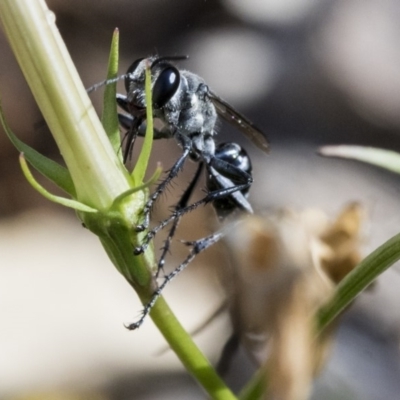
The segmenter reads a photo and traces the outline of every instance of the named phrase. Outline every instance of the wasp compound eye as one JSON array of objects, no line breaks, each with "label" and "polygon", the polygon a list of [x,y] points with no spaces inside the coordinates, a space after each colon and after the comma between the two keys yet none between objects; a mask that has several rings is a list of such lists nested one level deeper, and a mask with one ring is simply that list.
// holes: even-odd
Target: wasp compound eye
[{"label": "wasp compound eye", "polygon": [[131,74],[136,70],[138,66],[144,59],[145,58],[142,58],[135,60],[128,69],[126,73],[125,84],[125,88],[128,93],[130,89],[130,84],[132,81]]},{"label": "wasp compound eye", "polygon": [[176,92],[179,86],[180,80],[180,76],[179,72],[176,68],[172,66],[168,66],[161,72],[156,81],[153,88],[153,103],[155,108],[160,108],[164,106],[173,96]]}]

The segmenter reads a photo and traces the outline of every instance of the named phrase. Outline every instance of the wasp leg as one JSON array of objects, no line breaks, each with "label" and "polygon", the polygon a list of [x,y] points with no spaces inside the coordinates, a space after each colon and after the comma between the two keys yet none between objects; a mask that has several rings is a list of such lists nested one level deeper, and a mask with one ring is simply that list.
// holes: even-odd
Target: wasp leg
[{"label": "wasp leg", "polygon": [[157,199],[164,191],[167,185],[177,176],[179,172],[182,168],[186,160],[189,155],[192,146],[191,139],[186,136],[177,133],[176,135],[179,142],[181,143],[183,150],[182,154],[177,161],[169,171],[167,176],[158,186],[154,192],[146,203],[143,210],[143,221],[141,225],[136,226],[136,231],[141,232],[148,228],[149,224],[151,210],[154,203]]},{"label": "wasp leg", "polygon": [[147,305],[143,309],[141,317],[138,321],[127,326],[126,325],[127,329],[132,330],[138,329],[143,323],[145,319],[150,312],[153,307],[167,285],[185,269],[195,257],[203,251],[217,242],[224,236],[224,233],[221,231],[196,241],[190,242],[186,242],[187,245],[192,246],[192,249],[189,254],[187,258],[175,269],[169,274],[165,276],[163,282],[153,294],[151,299]]},{"label": "wasp leg", "polygon": [[[178,203],[175,207],[175,212],[178,212],[185,207],[186,207],[193,192],[202,172],[203,168],[203,163],[200,163],[194,176],[192,180],[189,184]],[[173,224],[168,233],[168,235],[163,246],[162,251],[160,258],[158,262],[156,277],[158,277],[161,270],[163,270],[164,265],[166,256],[169,251],[171,244],[171,242],[175,234],[177,228],[182,217],[179,217],[174,220]]]},{"label": "wasp leg", "polygon": [[157,233],[170,223],[179,219],[185,214],[192,211],[201,205],[209,203],[230,196],[231,200],[235,202],[237,208],[252,214],[253,211],[250,204],[243,194],[242,192],[249,188],[253,180],[249,174],[234,166],[224,161],[221,160],[216,166],[225,173],[228,169],[229,175],[234,176],[236,181],[242,181],[243,183],[235,185],[232,181],[224,176],[213,167],[208,166],[207,169],[217,183],[220,189],[209,192],[205,197],[188,206],[180,208],[177,207],[172,214],[158,225],[148,232],[141,245],[135,248],[134,253],[136,255],[140,254],[145,251],[151,241]]}]

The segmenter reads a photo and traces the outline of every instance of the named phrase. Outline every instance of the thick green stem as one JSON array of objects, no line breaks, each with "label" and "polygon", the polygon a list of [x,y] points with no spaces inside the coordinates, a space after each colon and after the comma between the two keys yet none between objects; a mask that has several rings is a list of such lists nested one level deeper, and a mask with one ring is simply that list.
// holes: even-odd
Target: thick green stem
[{"label": "thick green stem", "polygon": [[125,173],[106,135],[97,133],[104,131],[100,121],[83,86],[78,74],[55,24],[55,15],[47,7],[44,1],[30,0],[0,0],[1,19],[10,44],[41,111],[58,145],[75,184],[78,200],[98,209],[106,209],[111,203],[113,198],[129,188],[129,175]]},{"label": "thick green stem", "polygon": [[[115,153],[94,110],[56,27],[54,14],[49,10],[43,0],[0,0],[0,16],[6,34],[17,59],[36,100],[64,158],[76,189],[76,197],[78,201],[99,211],[95,213],[79,212],[79,215],[89,229],[98,235],[108,255],[117,268],[137,291],[143,303],[148,301],[154,289],[154,284],[151,273],[154,262],[154,256],[150,250],[141,256],[134,256],[132,250],[134,245],[140,241],[140,237],[132,229],[143,208],[146,195],[144,191],[138,191],[118,202],[118,206],[113,206],[115,199],[133,188],[132,179]],[[236,399],[179,323],[163,299],[159,298],[150,315],[170,345],[187,369],[198,381],[211,398],[223,400]]]}]

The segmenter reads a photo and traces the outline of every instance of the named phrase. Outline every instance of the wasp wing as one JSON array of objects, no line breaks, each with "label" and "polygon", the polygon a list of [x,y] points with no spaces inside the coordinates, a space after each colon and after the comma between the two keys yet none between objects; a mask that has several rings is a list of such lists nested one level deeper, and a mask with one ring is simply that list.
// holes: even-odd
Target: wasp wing
[{"label": "wasp wing", "polygon": [[262,150],[267,153],[269,152],[269,143],[266,137],[263,132],[256,127],[253,123],[242,114],[237,111],[229,104],[214,93],[210,91],[208,95],[210,99],[213,103],[216,108],[217,112],[220,116],[243,132],[254,144]]}]

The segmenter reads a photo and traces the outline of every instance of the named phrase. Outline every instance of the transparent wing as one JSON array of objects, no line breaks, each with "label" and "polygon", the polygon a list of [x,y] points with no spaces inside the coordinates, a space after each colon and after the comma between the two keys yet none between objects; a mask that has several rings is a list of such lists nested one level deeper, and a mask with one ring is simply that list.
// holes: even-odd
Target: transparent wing
[{"label": "transparent wing", "polygon": [[209,98],[213,103],[216,108],[218,114],[228,122],[237,127],[241,131],[258,147],[262,150],[267,153],[269,152],[269,143],[266,137],[263,132],[256,127],[253,123],[242,114],[237,111],[229,104],[222,99],[214,93],[210,91],[209,94]]}]

